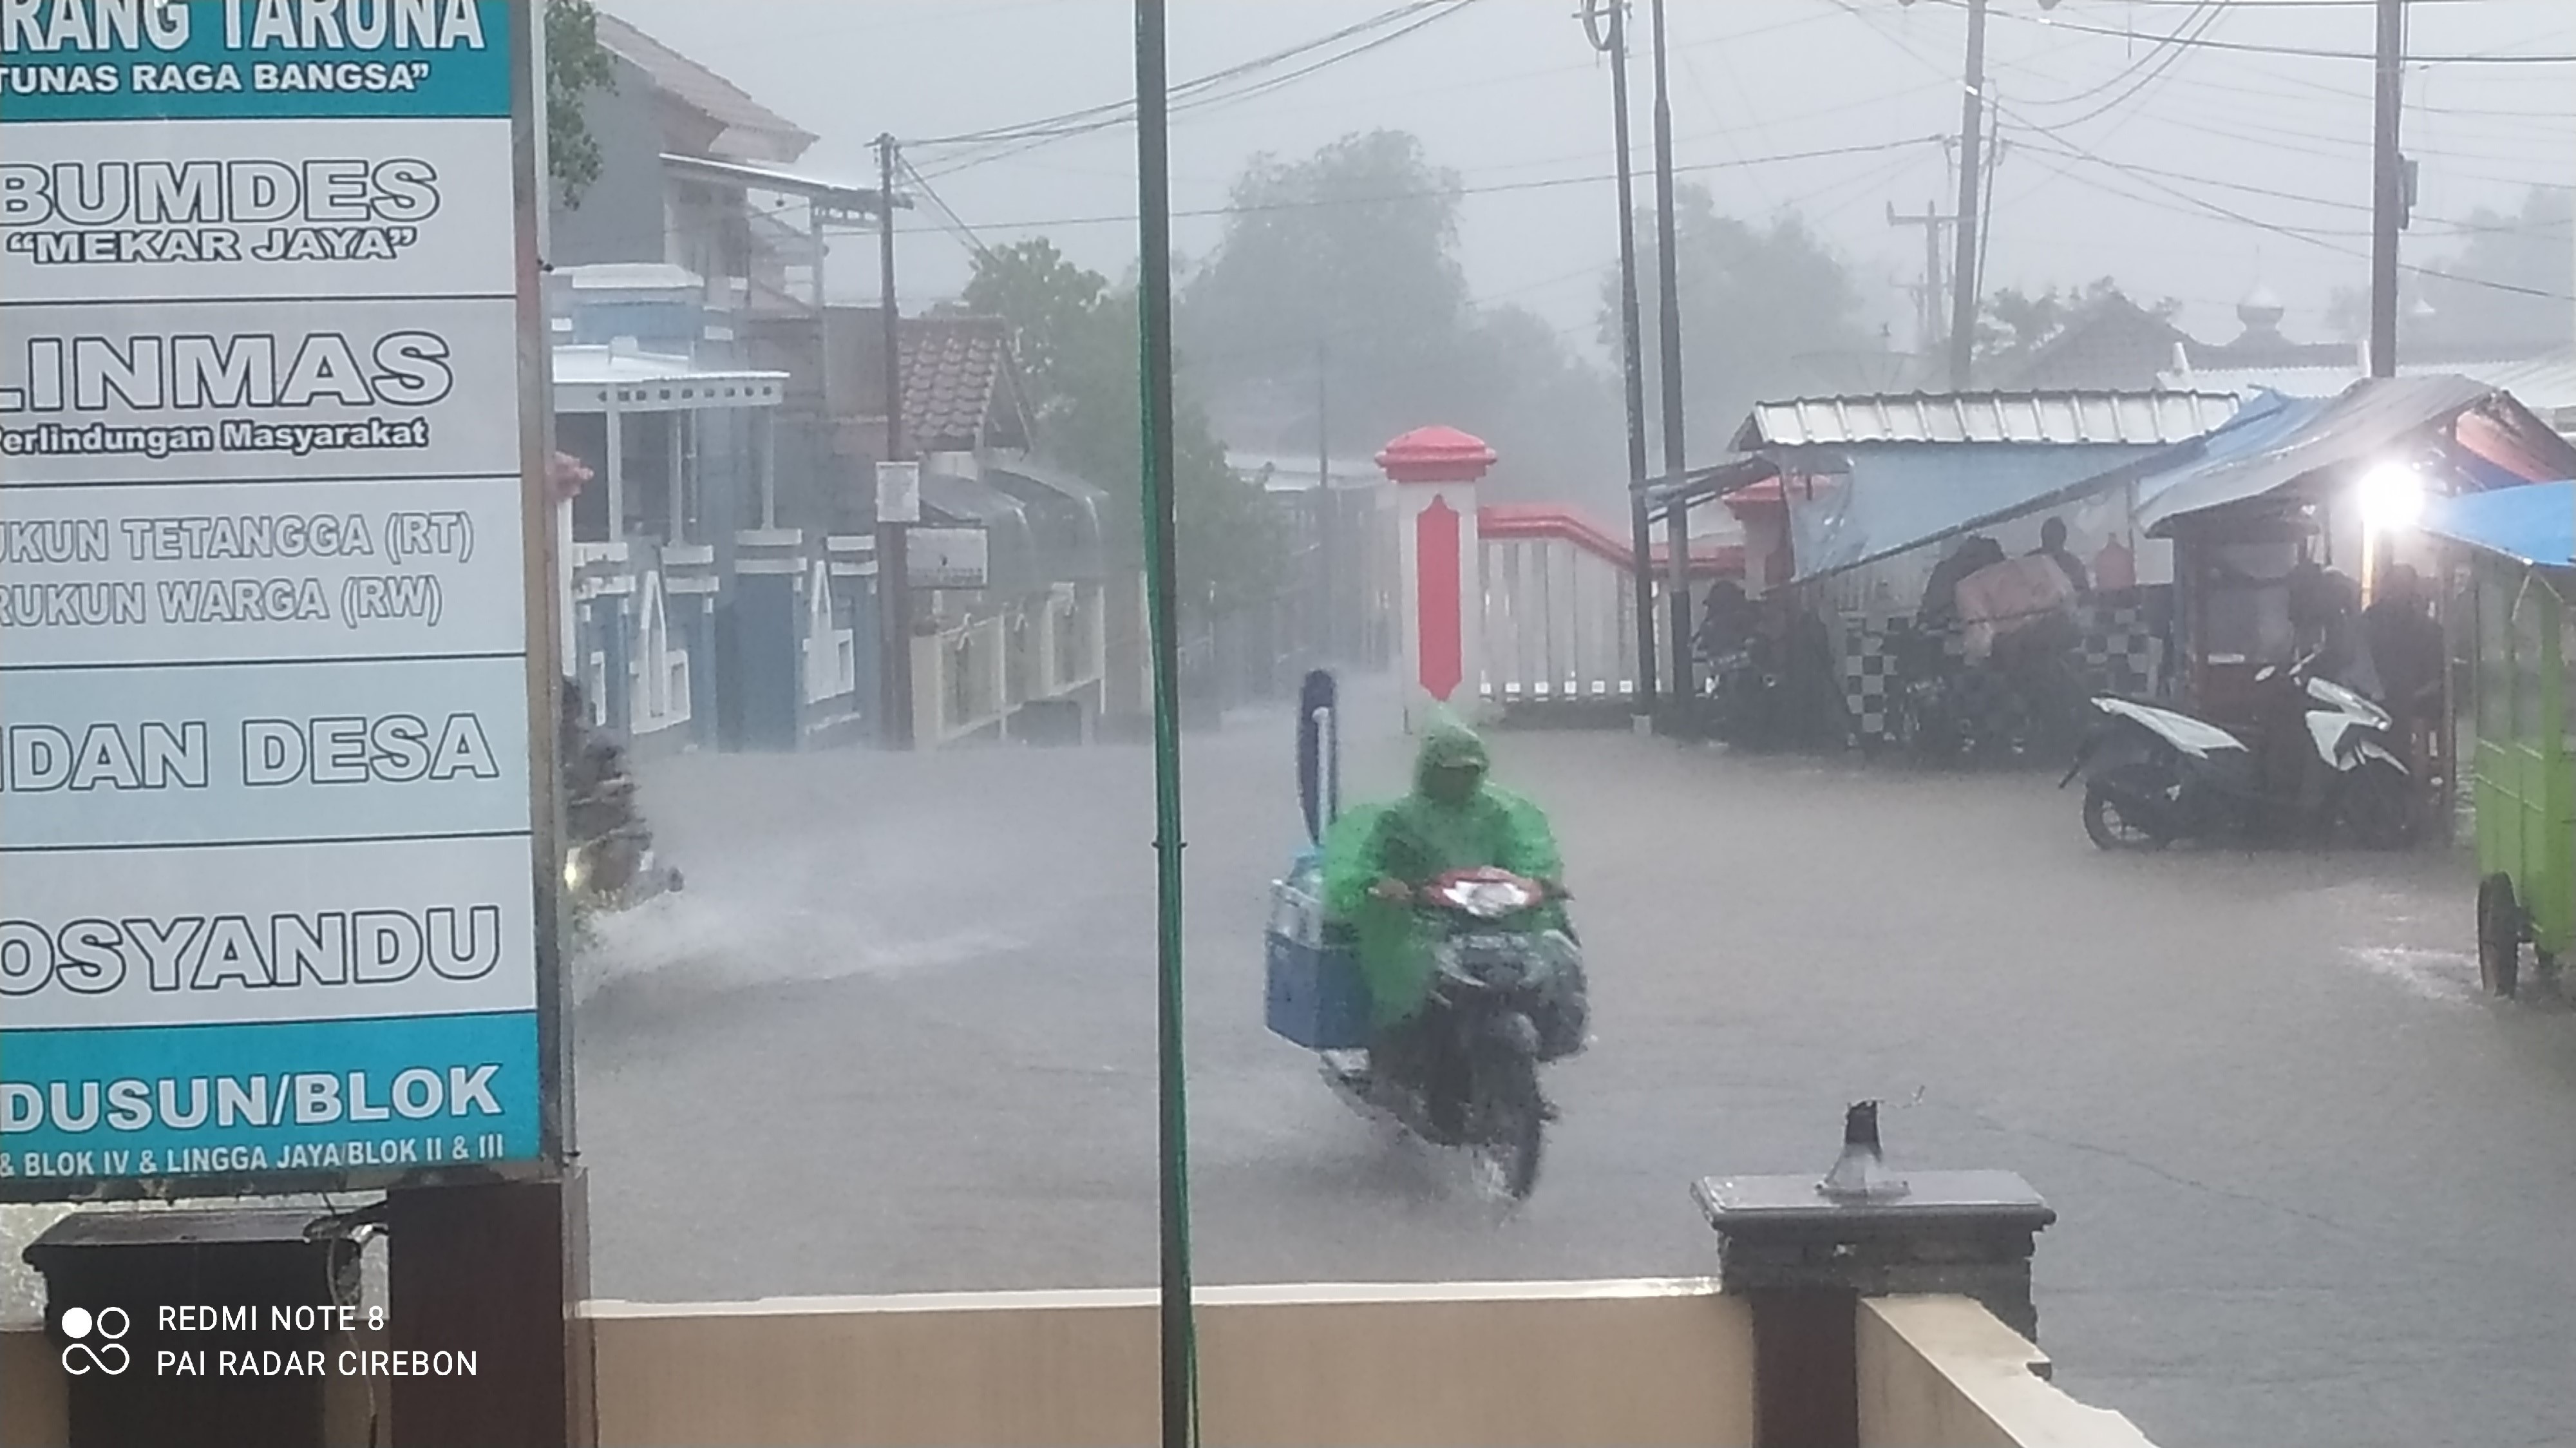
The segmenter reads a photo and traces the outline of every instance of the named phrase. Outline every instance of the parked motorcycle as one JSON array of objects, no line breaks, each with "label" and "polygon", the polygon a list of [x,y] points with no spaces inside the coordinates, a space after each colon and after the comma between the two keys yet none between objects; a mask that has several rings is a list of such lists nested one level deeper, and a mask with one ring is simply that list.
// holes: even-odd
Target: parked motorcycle
[{"label": "parked motorcycle", "polygon": [[1347,1103],[1364,1115],[1388,1118],[1428,1143],[1467,1150],[1480,1186],[1490,1195],[1516,1201],[1526,1198],[1535,1186],[1543,1150],[1544,1123],[1556,1114],[1539,1089],[1538,1067],[1581,1050],[1585,1028],[1579,948],[1568,933],[1530,929],[1525,919],[1550,901],[1545,886],[1506,871],[1486,869],[1446,874],[1418,891],[1417,903],[1444,931],[1433,949],[1436,974],[1415,1050],[1399,1062],[1372,1060],[1367,1052],[1324,1052],[1324,1078]]},{"label": "parked motorcycle", "polygon": [[1786,693],[1774,649],[1749,641],[1707,658],[1701,696],[1710,735],[1723,742],[1752,750],[1777,745],[1783,732]]},{"label": "parked motorcycle", "polygon": [[1917,765],[1953,767],[1983,759],[1994,751],[1995,743],[1987,738],[1971,702],[1963,667],[1948,657],[1937,635],[1913,635],[1898,649],[1896,682],[1888,703],[1890,741]]},{"label": "parked motorcycle", "polygon": [[2314,654],[2287,667],[2267,667],[2256,676],[2258,685],[2297,690],[2295,712],[2305,735],[2304,765],[2323,769],[2321,789],[2302,789],[2302,780],[2271,780],[2253,743],[2235,732],[2183,712],[2112,696],[2096,696],[2090,706],[2100,716],[2059,787],[2087,778],[2082,818],[2088,835],[2100,849],[2155,849],[2183,840],[2260,837],[2274,819],[2286,815],[2304,834],[2329,835],[2339,831],[2370,848],[2401,848],[2412,840],[2414,784],[2389,714],[2359,693],[2314,672]]}]

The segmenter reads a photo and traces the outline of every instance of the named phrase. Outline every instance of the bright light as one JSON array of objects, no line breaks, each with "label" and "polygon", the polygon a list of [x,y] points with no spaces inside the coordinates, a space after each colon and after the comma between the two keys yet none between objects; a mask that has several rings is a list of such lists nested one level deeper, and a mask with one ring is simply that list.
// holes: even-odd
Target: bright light
[{"label": "bright light", "polygon": [[2359,505],[2365,525],[2376,531],[2386,532],[2411,528],[2421,521],[2426,503],[2426,484],[2420,472],[2404,463],[2384,463],[2365,475],[2359,486]]}]

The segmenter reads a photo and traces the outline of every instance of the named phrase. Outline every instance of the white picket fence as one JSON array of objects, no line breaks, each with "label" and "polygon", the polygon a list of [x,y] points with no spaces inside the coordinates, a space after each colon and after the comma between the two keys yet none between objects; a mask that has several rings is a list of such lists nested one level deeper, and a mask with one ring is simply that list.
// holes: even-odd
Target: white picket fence
[{"label": "white picket fence", "polygon": [[[1489,703],[1517,713],[1628,705],[1636,697],[1638,676],[1633,553],[1629,542],[1571,509],[1528,505],[1490,505],[1478,510],[1482,553],[1482,697]],[[1694,552],[1695,586],[1729,571],[1729,554]],[[1654,606],[1658,660],[1669,658],[1669,623],[1660,585]]]}]

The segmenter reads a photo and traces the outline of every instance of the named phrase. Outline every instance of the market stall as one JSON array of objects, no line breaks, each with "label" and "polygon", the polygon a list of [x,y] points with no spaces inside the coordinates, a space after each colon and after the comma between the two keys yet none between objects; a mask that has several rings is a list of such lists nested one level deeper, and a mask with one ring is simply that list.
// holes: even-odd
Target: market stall
[{"label": "market stall", "polygon": [[2576,483],[2558,482],[2441,500],[2428,508],[2423,532],[2452,546],[2457,564],[2471,576],[2467,615],[2455,629],[2471,644],[2467,722],[2475,738],[2471,761],[2479,875],[2476,921],[2482,982],[2493,995],[2517,994],[2526,944],[2543,979],[2554,979],[2560,962],[2576,945],[2576,740],[2570,740],[2567,681],[2571,638],[2570,603],[2576,601]]}]

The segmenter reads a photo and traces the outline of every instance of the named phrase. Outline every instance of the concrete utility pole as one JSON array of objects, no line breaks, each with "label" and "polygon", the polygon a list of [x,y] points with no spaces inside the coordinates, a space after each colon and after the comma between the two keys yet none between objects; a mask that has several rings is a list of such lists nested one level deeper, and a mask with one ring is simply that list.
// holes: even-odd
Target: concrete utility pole
[{"label": "concrete utility pole", "polygon": [[[1667,485],[1677,491],[1687,468],[1681,315],[1678,293],[1677,226],[1671,108],[1669,100],[1665,0],[1652,0],[1654,121],[1658,202],[1659,318],[1664,475]],[[1670,698],[1669,719],[1675,733],[1687,733],[1692,694],[1691,613],[1687,511],[1676,499],[1667,508]]]},{"label": "concrete utility pole", "polygon": [[[1637,635],[1633,711],[1639,719],[1651,719],[1657,711],[1659,662],[1655,651],[1654,583],[1649,562],[1652,544],[1649,506],[1642,487],[1648,476],[1639,273],[1636,246],[1631,109],[1628,84],[1627,0],[1590,0],[1584,17],[1595,46],[1611,57],[1619,218],[1623,383],[1626,412],[1633,554],[1636,560],[1633,608]],[[1606,13],[1606,31],[1599,22]]]},{"label": "concrete utility pole", "polygon": [[1340,609],[1336,552],[1339,532],[1339,502],[1331,474],[1329,365],[1329,341],[1318,340],[1315,353],[1317,494],[1314,514],[1317,533],[1317,618],[1319,658],[1328,665],[1337,658],[1337,622]]},{"label": "concrete utility pole", "polygon": [[[907,520],[884,517],[882,489],[876,529],[880,642],[881,739],[888,749],[910,749],[915,744]],[[886,427],[884,461],[895,462],[903,459],[902,412],[903,386],[896,276],[894,179],[898,153],[896,138],[887,133],[877,139],[880,170],[879,210],[881,331]],[[824,350],[828,358],[830,343],[827,325]]]},{"label": "concrete utility pole", "polygon": [[1944,332],[1943,237],[1956,218],[1939,213],[1928,201],[1920,214],[1900,214],[1889,204],[1886,218],[1891,227],[1920,227],[1924,234],[1924,279],[1918,292],[1918,352],[1927,361],[1941,353]]},{"label": "concrete utility pole", "polygon": [[2400,261],[2400,239],[2408,203],[2404,160],[2401,153],[2402,73],[2405,27],[2404,0],[2377,0],[2377,18],[2374,161],[2375,171],[2372,271],[2372,313],[2369,355],[2370,373],[2375,378],[2393,377],[2397,374]]},{"label": "concrete utility pole", "polygon": [[1967,55],[1963,87],[1960,190],[1955,222],[1957,249],[1952,288],[1952,316],[1950,336],[1950,380],[1953,391],[1966,391],[1970,387],[1979,300],[1979,228],[1985,74],[1985,44],[1989,0],[1969,0]]},{"label": "concrete utility pole", "polygon": [[1619,220],[1623,378],[1626,411],[1633,551],[1636,559],[1634,608],[1637,638],[1635,693],[1632,708],[1638,717],[1651,719],[1657,708],[1659,668],[1655,649],[1654,582],[1648,562],[1652,545],[1649,511],[1641,486],[1649,476],[1643,388],[1642,334],[1628,81],[1627,0],[1589,0],[1584,19],[1595,46],[1611,57]]}]

